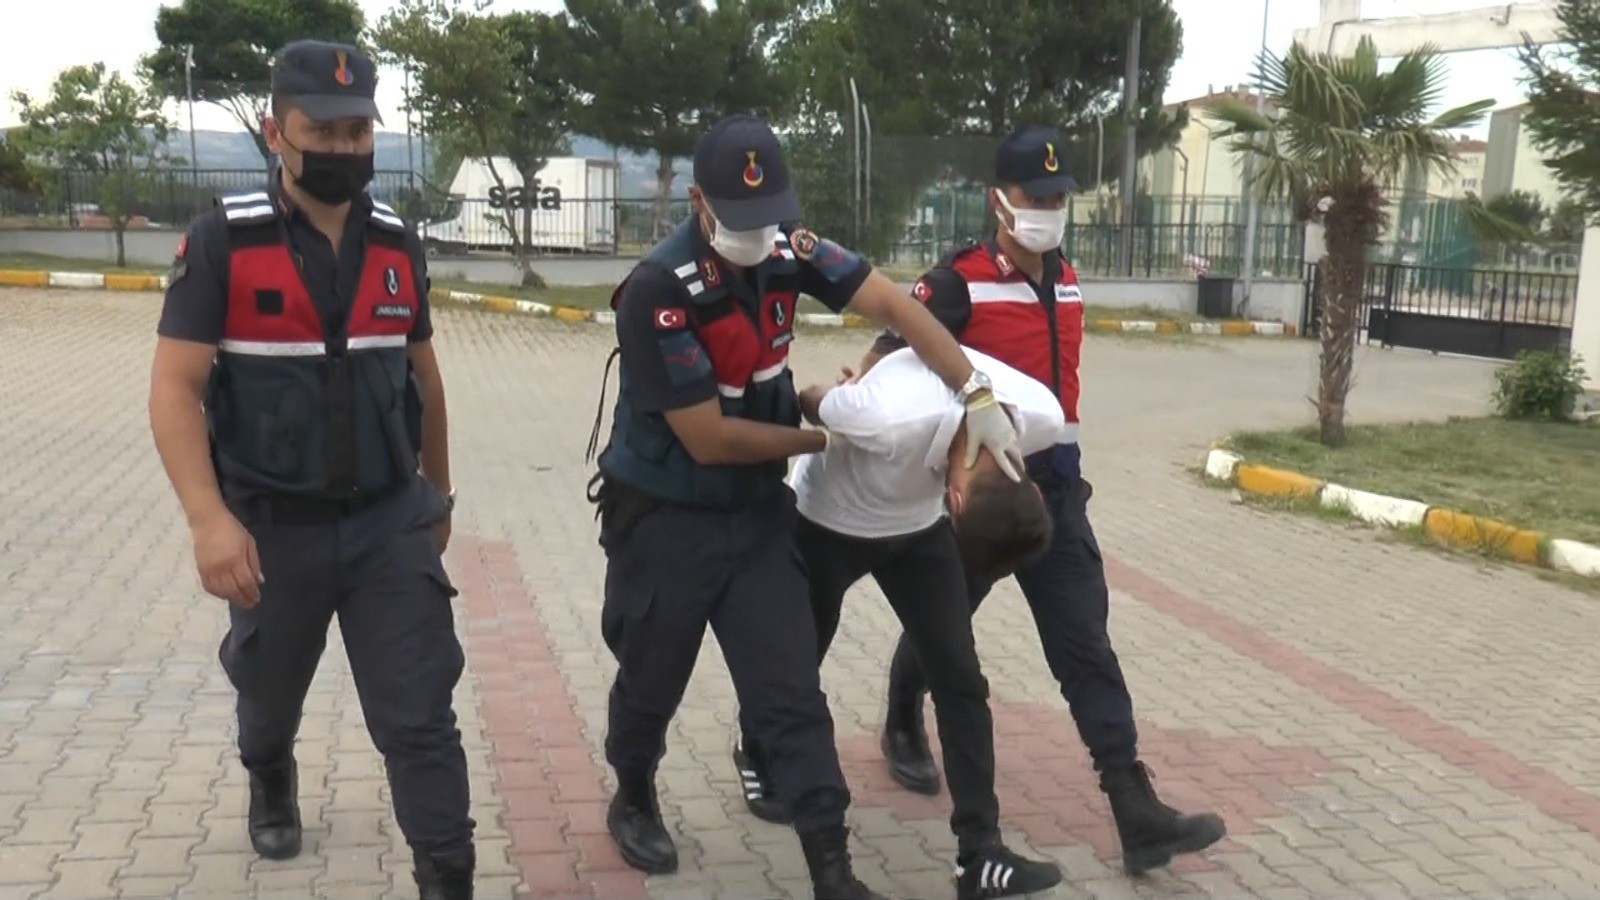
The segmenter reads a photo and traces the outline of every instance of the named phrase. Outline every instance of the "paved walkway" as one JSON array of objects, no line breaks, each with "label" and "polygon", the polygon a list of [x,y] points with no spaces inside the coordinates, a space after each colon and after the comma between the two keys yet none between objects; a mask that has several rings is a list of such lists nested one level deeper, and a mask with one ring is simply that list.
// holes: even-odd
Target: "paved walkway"
[{"label": "paved walkway", "polygon": [[[1087,346],[1086,449],[1097,523],[1114,591],[1113,633],[1134,694],[1146,757],[1173,803],[1224,811],[1232,836],[1210,852],[1136,884],[1120,874],[1108,813],[1014,588],[1001,589],[976,622],[995,701],[1002,808],[1011,842],[1061,860],[1068,880],[1049,897],[1593,896],[1600,893],[1600,665],[1592,647],[1600,616],[1592,600],[1511,568],[1489,569],[1326,522],[1258,512],[1196,482],[1187,471],[1211,438],[1232,428],[1294,422],[1308,415],[1316,348],[1304,341],[1091,338]],[[0,773],[0,898],[413,898],[408,858],[335,636],[309,701],[300,751],[307,852],[285,864],[256,861],[244,833],[244,779],[232,755],[231,693],[214,659],[224,610],[198,590],[186,533],[147,434],[144,399],[157,297],[0,290]],[[442,310],[439,342],[449,384],[460,507],[447,565],[457,583],[470,669],[458,693],[481,832],[481,897],[808,897],[793,835],[745,813],[727,755],[734,698],[720,655],[709,641],[663,762],[664,801],[684,864],[678,876],[645,880],[622,865],[604,832],[600,744],[611,663],[598,639],[601,559],[584,493],[583,457],[610,335],[602,328]],[[863,876],[900,896],[948,897],[953,847],[945,802],[897,791],[879,768],[875,736],[893,617],[869,584],[854,591],[825,678],[856,803],[851,814]],[[1488,364],[1376,350],[1361,353],[1352,416],[1359,420],[1478,412],[1491,380]],[[802,376],[821,379],[860,355],[864,334],[805,334],[800,349]]]}]

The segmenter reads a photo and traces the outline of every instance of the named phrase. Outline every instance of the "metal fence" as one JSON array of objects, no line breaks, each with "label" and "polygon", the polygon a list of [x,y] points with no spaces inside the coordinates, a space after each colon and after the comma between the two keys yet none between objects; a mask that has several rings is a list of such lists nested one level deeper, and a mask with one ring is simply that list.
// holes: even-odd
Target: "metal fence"
[{"label": "metal fence", "polygon": [[[42,183],[32,192],[0,190],[0,228],[109,228],[108,214],[115,209],[128,216],[128,228],[183,228],[195,217],[211,208],[218,194],[264,189],[268,176],[264,169],[224,170],[161,169],[110,177],[80,169],[44,173],[35,178]],[[370,186],[371,195],[408,215],[425,210],[430,203],[420,179],[408,171],[379,171]]]},{"label": "metal fence", "polygon": [[[1523,349],[1555,349],[1569,346],[1575,312],[1578,281],[1577,275],[1500,269],[1488,270],[1426,266],[1372,261],[1365,270],[1357,311],[1358,323],[1367,340],[1387,345],[1510,360]],[[1307,335],[1319,334],[1325,284],[1321,265],[1306,266],[1307,319],[1303,324]]]}]

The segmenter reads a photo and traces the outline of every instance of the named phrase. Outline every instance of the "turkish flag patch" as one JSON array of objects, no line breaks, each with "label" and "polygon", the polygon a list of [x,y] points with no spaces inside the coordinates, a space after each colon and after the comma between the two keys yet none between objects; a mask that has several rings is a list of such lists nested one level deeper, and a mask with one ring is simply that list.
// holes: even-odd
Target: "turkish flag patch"
[{"label": "turkish flag patch", "polygon": [[681,308],[658,308],[655,312],[655,325],[657,329],[666,330],[683,328],[686,324],[686,318],[684,312]]},{"label": "turkish flag patch", "polygon": [[919,279],[914,285],[912,291],[912,296],[920,302],[925,303],[932,297],[932,289],[924,279]]}]

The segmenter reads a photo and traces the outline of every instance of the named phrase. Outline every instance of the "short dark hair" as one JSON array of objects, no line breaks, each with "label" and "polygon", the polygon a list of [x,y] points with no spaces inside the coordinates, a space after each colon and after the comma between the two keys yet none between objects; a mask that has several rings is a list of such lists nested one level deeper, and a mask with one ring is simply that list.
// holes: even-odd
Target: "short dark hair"
[{"label": "short dark hair", "polygon": [[270,115],[282,126],[289,112],[295,108],[295,103],[291,97],[281,94],[274,94],[270,97],[269,106]]},{"label": "short dark hair", "polygon": [[1034,482],[1024,474],[1020,482],[1013,481],[996,466],[973,473],[960,513],[952,518],[963,566],[970,577],[996,579],[1011,574],[1015,569],[1039,557],[1049,547],[1053,533],[1052,519]]}]

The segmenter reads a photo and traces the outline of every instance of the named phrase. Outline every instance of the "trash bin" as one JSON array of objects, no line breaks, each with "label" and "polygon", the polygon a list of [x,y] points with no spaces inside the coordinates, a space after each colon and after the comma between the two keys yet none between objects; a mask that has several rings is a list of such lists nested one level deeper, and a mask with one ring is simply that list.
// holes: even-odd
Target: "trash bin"
[{"label": "trash bin", "polygon": [[1222,319],[1231,318],[1233,314],[1233,288],[1235,280],[1232,276],[1199,276],[1197,280],[1198,284],[1198,294],[1197,311],[1201,317],[1211,319]]}]

